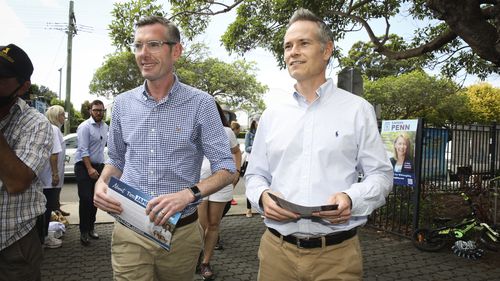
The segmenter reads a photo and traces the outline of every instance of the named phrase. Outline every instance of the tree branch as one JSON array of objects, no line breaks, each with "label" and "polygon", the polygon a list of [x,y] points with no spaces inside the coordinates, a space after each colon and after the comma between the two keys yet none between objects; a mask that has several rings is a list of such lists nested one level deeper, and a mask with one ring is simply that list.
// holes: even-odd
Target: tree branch
[{"label": "tree branch", "polygon": [[[210,4],[220,5],[226,8],[223,9],[215,12],[207,8],[208,9],[201,9],[197,11],[183,11],[178,13],[171,16],[171,19],[183,15],[193,15],[208,16],[212,16],[229,12],[230,11],[237,6],[243,2],[245,0],[235,0],[233,4],[231,5],[227,5],[217,2],[213,2]],[[210,12],[205,12],[203,11],[207,10]]]},{"label": "tree branch", "polygon": [[366,20],[358,16],[348,14],[341,12],[335,11],[331,11],[331,14],[337,15],[349,18],[354,20],[360,23],[365,29],[369,36],[371,41],[375,46],[375,51],[391,59],[405,59],[419,56],[426,53],[440,48],[446,44],[450,42],[458,36],[452,31],[448,29],[441,34],[437,37],[430,41],[416,48],[408,49],[403,51],[397,52],[390,49],[385,46],[378,38],[374,33],[371,27]]}]

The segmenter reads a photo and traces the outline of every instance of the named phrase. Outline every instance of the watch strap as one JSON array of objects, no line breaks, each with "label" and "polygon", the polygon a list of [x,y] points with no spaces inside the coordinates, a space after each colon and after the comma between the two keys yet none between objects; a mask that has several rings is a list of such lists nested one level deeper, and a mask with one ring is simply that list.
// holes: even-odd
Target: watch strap
[{"label": "watch strap", "polygon": [[197,186],[195,185],[189,188],[189,189],[193,194],[195,198],[196,199],[192,202],[195,202],[201,199],[202,197],[201,192]]}]

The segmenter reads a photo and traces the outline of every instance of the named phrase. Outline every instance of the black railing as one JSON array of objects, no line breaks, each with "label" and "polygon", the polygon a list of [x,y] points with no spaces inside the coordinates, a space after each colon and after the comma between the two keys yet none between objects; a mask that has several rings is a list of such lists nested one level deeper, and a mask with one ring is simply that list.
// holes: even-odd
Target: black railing
[{"label": "black railing", "polygon": [[[409,236],[414,228],[421,222],[429,221],[431,216],[440,216],[436,212],[435,201],[429,199],[434,194],[452,194],[460,192],[465,186],[479,188],[487,188],[488,180],[500,175],[500,126],[495,124],[489,125],[477,125],[451,125],[441,128],[425,125],[423,130],[421,144],[421,169],[419,186],[415,188],[404,186],[393,186],[393,192],[388,196],[386,204],[371,215],[368,223],[373,226],[400,235]],[[415,198],[418,194],[419,201]]]}]

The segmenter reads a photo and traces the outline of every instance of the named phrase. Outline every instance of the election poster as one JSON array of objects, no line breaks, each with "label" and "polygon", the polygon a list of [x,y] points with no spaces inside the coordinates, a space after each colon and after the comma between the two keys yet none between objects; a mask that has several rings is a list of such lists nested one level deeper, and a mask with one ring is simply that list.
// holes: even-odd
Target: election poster
[{"label": "election poster", "polygon": [[418,123],[418,119],[413,119],[409,120],[384,120],[382,123],[381,135],[389,158],[394,170],[394,185],[407,186],[414,187],[416,183],[415,180],[415,147]]},{"label": "election poster", "polygon": [[152,198],[150,195],[144,193],[137,188],[128,185],[114,177],[111,177],[109,184],[108,195],[121,203],[123,210],[122,214],[118,214],[107,212],[112,216],[120,223],[141,235],[156,243],[165,250],[170,251],[172,237],[177,223],[181,217],[181,213],[179,212],[170,217],[164,225],[155,225],[146,214],[145,210],[148,203]]}]

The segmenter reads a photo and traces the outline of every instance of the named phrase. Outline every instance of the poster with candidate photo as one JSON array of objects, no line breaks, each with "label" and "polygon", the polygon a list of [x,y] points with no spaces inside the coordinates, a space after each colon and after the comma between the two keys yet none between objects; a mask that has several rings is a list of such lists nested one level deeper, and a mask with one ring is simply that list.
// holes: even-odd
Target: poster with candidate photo
[{"label": "poster with candidate photo", "polygon": [[389,158],[394,170],[394,185],[407,186],[415,187],[415,148],[418,123],[418,119],[413,119],[411,120],[384,120],[382,123],[381,135]]}]

